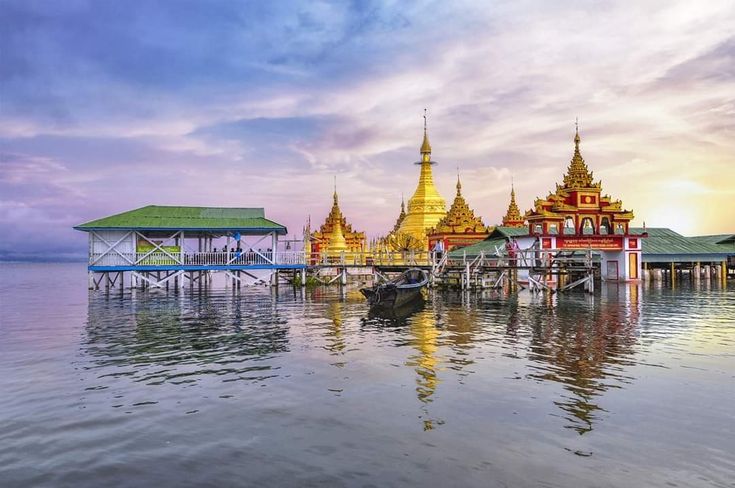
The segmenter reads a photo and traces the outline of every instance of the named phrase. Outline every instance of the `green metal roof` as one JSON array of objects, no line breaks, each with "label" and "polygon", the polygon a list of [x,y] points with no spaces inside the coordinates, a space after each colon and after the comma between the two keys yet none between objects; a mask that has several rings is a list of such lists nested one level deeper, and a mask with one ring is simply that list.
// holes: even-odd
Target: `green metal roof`
[{"label": "green metal roof", "polygon": [[529,235],[528,227],[525,226],[521,228],[500,226],[496,226],[487,239],[492,239],[501,237],[508,238],[525,236]]},{"label": "green metal roof", "polygon": [[462,257],[463,255],[472,256],[478,255],[483,251],[487,255],[493,255],[496,251],[496,247],[503,248],[507,242],[505,238],[501,237],[496,238],[489,238],[471,245],[454,250],[449,253],[450,257]]},{"label": "green metal roof", "polygon": [[497,226],[488,236],[485,240],[454,250],[449,253],[451,257],[460,257],[464,255],[479,255],[482,251],[486,254],[494,254],[497,247],[501,247],[505,246],[506,241],[514,237],[520,237],[529,235],[527,227],[519,228],[511,227]]},{"label": "green metal roof", "polygon": [[700,237],[687,237],[667,228],[631,228],[630,232],[634,234],[647,232],[648,236],[642,239],[642,246],[643,260],[654,255],[677,257],[676,261],[693,261],[710,259],[715,260],[725,259],[726,255],[735,255],[735,246],[713,243],[708,239],[704,239]]},{"label": "green metal roof", "polygon": [[719,234],[717,235],[693,236],[689,239],[693,239],[702,242],[713,244],[728,245],[735,248],[735,234]]},{"label": "green metal roof", "polygon": [[[724,260],[728,256],[735,256],[735,235],[727,234],[712,236],[685,237],[668,228],[630,228],[628,232],[632,235],[640,235],[647,231],[647,237],[642,237],[642,255],[643,261],[653,262],[688,261],[717,261]],[[486,240],[450,252],[450,256],[455,257],[479,255],[482,251],[486,254],[494,253],[497,246],[503,246],[508,238],[515,237],[528,236],[528,228],[497,227]]]},{"label": "green metal roof", "polygon": [[152,205],[95,220],[73,227],[81,231],[104,230],[179,230],[202,231],[237,231],[243,233],[268,232],[275,231],[280,234],[286,234],[287,230],[285,226],[265,218],[264,208],[185,207],[175,206],[159,206]]}]

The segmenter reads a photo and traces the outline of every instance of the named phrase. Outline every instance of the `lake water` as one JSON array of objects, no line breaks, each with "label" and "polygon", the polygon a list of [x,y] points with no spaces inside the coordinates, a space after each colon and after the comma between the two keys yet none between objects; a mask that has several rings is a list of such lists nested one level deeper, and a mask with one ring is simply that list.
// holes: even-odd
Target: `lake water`
[{"label": "lake water", "polygon": [[370,315],[357,290],[269,288],[223,289],[204,291],[88,292],[84,264],[2,264],[0,270],[0,486],[99,487],[103,486],[448,487],[538,486],[555,487],[735,486],[735,286],[724,289],[714,282],[676,287],[601,285],[593,298],[578,292],[554,297],[495,293],[432,293],[426,303],[392,317]]}]

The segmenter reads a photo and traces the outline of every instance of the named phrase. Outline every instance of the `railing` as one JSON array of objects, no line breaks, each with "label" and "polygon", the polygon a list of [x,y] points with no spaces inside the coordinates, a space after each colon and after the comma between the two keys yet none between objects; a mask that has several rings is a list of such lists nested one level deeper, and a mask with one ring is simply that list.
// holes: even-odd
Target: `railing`
[{"label": "railing", "polygon": [[275,257],[272,252],[241,251],[229,252],[186,252],[182,254],[178,253],[154,252],[120,253],[113,250],[106,253],[95,253],[90,256],[89,264],[97,266],[154,266],[177,265],[210,266],[243,265],[264,265],[281,264],[288,265],[305,264],[304,252],[276,252]]},{"label": "railing", "polygon": [[325,266],[429,266],[434,263],[435,255],[427,251],[414,251],[351,252],[345,251],[343,252],[331,252],[313,253],[309,254],[307,260],[308,264],[314,266],[318,265]]},{"label": "railing", "polygon": [[183,253],[151,252],[119,253],[113,250],[106,253],[95,253],[90,256],[89,264],[97,266],[144,266],[189,265],[197,266],[258,265],[287,265],[342,266],[431,266],[437,259],[435,254],[425,251],[385,252],[327,252],[306,254],[302,251],[281,251],[274,253],[268,251],[212,252],[187,252]]}]

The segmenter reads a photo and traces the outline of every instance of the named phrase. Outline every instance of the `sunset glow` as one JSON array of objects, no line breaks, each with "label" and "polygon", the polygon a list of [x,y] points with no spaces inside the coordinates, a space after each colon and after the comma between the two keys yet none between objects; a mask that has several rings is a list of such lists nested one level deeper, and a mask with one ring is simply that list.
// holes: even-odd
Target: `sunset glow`
[{"label": "sunset glow", "polygon": [[329,210],[335,174],[342,209],[356,227],[373,237],[386,234],[398,215],[402,194],[408,196],[416,185],[424,108],[428,108],[436,185],[445,199],[452,200],[458,167],[467,201],[487,225],[497,224],[507,208],[512,178],[519,205],[524,212],[559,183],[572,154],[575,117],[579,117],[582,154],[605,192],[635,212],[634,226],[667,227],[688,235],[735,231],[735,5],[732,1],[690,2],[609,2],[587,6],[577,2],[473,2],[299,3],[172,2],[110,3],[9,1],[2,5],[2,117],[0,121],[0,257],[33,257],[53,241],[60,255],[83,256],[87,241],[70,227],[94,218],[146,205],[263,206],[269,217],[288,226],[291,235],[299,235],[308,218],[321,222]]}]

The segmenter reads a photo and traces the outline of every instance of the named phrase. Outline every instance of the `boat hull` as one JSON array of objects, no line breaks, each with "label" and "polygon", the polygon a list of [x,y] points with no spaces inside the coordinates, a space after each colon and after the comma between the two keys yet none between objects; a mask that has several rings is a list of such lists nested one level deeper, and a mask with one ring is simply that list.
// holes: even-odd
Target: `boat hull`
[{"label": "boat hull", "polygon": [[362,288],[360,291],[366,298],[371,306],[391,307],[393,308],[398,307],[420,298],[423,298],[422,291],[428,283],[428,277],[425,271],[417,269],[412,269],[407,271],[394,281],[369,288]]}]

